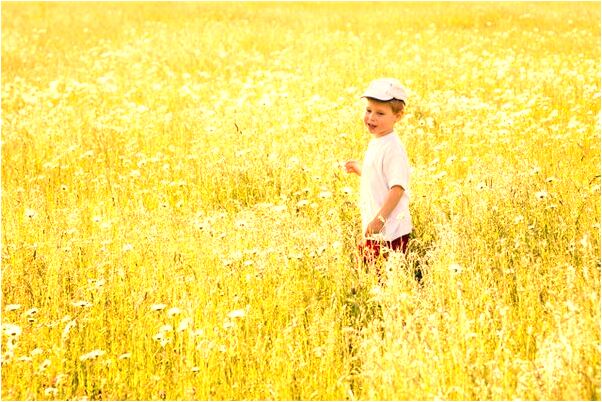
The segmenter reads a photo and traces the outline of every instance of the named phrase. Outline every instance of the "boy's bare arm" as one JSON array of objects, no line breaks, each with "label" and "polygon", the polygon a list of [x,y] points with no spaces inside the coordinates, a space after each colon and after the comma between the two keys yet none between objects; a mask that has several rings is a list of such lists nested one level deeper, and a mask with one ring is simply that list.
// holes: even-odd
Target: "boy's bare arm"
[{"label": "boy's bare arm", "polygon": [[366,231],[366,235],[380,232],[384,226],[384,221],[380,218],[382,217],[385,221],[399,202],[403,194],[404,190],[401,186],[393,186],[389,191],[384,203],[383,204],[376,217],[369,223]]},{"label": "boy's bare arm", "polygon": [[347,173],[354,173],[358,175],[359,176],[361,176],[362,171],[360,166],[358,162],[354,160],[350,160],[345,163],[345,168]]}]

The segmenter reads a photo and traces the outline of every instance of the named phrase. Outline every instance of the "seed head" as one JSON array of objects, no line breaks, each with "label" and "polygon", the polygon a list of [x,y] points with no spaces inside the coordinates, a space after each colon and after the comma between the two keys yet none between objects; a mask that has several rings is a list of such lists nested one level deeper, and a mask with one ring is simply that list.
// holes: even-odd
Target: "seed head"
[{"label": "seed head", "polygon": [[21,308],[21,305],[19,304],[10,304],[5,307],[6,312],[7,311],[13,311],[17,310]]},{"label": "seed head", "polygon": [[98,349],[96,349],[79,357],[81,361],[84,361],[89,360],[93,360],[97,358],[106,354],[106,352],[102,350]]},{"label": "seed head", "polygon": [[131,357],[131,353],[127,352],[129,353],[124,353],[119,356],[118,359],[121,360],[125,360],[130,358]]},{"label": "seed head", "polygon": [[49,387],[45,389],[45,395],[48,396],[56,396],[58,392],[57,388],[51,387]]},{"label": "seed head", "polygon": [[39,310],[38,309],[34,307],[26,311],[24,314],[27,317],[31,317],[37,314]]},{"label": "seed head", "polygon": [[232,319],[245,317],[245,313],[246,314],[244,309],[237,309],[239,310],[234,310],[228,313],[227,316]]},{"label": "seed head", "polygon": [[170,318],[175,316],[181,314],[181,309],[177,307],[171,307],[167,312],[167,316],[170,317]]},{"label": "seed head", "polygon": [[462,266],[456,263],[452,263],[451,265],[450,263],[449,269],[452,273],[456,273],[457,274],[461,273],[463,269]]},{"label": "seed head", "polygon": [[3,323],[2,326],[3,332],[8,336],[13,337],[17,337],[21,335],[22,331],[21,327],[17,325],[12,324],[8,323]]},{"label": "seed head", "polygon": [[159,303],[158,304],[154,304],[150,306],[151,311],[159,311],[165,309],[166,305],[167,304],[163,304]]}]

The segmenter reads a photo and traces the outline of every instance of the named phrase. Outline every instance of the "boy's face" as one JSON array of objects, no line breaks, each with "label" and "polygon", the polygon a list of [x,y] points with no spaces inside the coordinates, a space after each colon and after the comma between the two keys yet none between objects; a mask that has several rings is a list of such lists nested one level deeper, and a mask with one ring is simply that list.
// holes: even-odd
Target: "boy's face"
[{"label": "boy's face", "polygon": [[402,118],[402,113],[394,113],[389,104],[382,102],[378,102],[368,98],[366,98],[366,106],[364,118],[364,123],[370,133],[377,137],[378,137],[388,134],[393,131],[394,125]]}]

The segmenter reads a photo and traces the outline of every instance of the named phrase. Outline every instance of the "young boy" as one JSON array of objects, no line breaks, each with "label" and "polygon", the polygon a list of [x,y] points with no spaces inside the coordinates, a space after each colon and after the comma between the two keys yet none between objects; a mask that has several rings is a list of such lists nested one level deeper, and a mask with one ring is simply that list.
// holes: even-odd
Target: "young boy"
[{"label": "young boy", "polygon": [[409,209],[410,195],[409,182],[410,168],[405,148],[393,130],[395,123],[401,120],[407,100],[406,92],[397,79],[384,78],[372,81],[362,97],[366,99],[366,106],[364,118],[364,124],[372,136],[368,146],[362,166],[356,161],[349,161],[345,163],[346,172],[360,175],[360,205],[364,242],[359,246],[364,262],[373,261],[380,255],[386,258],[386,251],[381,252],[382,247],[394,250],[405,252],[412,227],[412,223]]}]

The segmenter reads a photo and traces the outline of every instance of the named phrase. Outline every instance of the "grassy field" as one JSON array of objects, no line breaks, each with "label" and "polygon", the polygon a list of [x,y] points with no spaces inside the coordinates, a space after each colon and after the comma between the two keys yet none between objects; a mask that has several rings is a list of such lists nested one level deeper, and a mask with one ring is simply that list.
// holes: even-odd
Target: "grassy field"
[{"label": "grassy field", "polygon": [[[505,399],[600,400],[600,3],[221,3],[2,3],[2,399],[188,400],[193,399],[449,399]],[[362,125],[362,91],[373,78],[396,76],[410,91],[407,113],[397,129],[412,162],[412,210],[415,226],[408,256],[394,255],[386,262],[387,282],[380,287],[373,271],[356,270],[355,249],[361,234],[357,205],[358,177],[344,173],[340,162],[361,158],[370,137]],[[420,286],[413,277],[417,266],[425,275]]]}]

